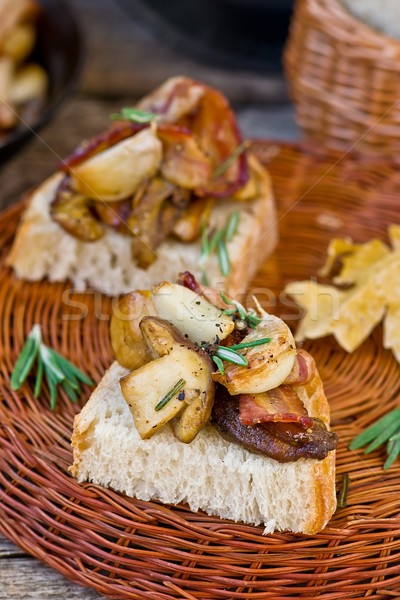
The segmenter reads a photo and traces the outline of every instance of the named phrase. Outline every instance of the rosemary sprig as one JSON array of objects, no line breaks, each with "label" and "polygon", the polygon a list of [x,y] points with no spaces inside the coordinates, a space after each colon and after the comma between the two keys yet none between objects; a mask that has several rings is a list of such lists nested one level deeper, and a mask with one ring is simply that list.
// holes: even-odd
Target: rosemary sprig
[{"label": "rosemary sprig", "polygon": [[216,365],[221,374],[224,374],[225,372],[223,361],[217,356],[215,354],[212,358],[212,359]]},{"label": "rosemary sprig", "polygon": [[211,357],[222,375],[226,372],[222,360],[245,367],[248,366],[248,362],[247,358],[237,351],[240,350],[262,345],[271,341],[271,338],[262,338],[262,339],[245,342],[230,346],[217,345]]},{"label": "rosemary sprig", "polygon": [[240,222],[240,214],[237,210],[231,213],[225,226],[211,234],[207,231],[205,222],[202,223],[201,250],[199,264],[202,269],[202,282],[207,286],[208,280],[204,268],[206,262],[209,257],[216,251],[221,274],[225,276],[229,275],[231,268],[231,264],[229,254],[226,243],[231,242],[236,233]]},{"label": "rosemary sprig", "polygon": [[225,173],[234,163],[238,157],[246,151],[250,144],[250,140],[245,140],[238,146],[235,149],[227,158],[227,159],[217,166],[213,174],[213,178],[216,179]]},{"label": "rosemary sprig", "polygon": [[241,366],[248,366],[248,361],[243,355],[229,347],[222,346],[218,346],[216,350],[215,355],[222,360]]},{"label": "rosemary sprig", "polygon": [[110,115],[110,118],[114,120],[127,120],[135,122],[141,124],[149,123],[159,119],[160,115],[153,113],[148,112],[141,110],[128,107],[123,107],[120,113],[114,113]]},{"label": "rosemary sprig", "polygon": [[388,456],[383,466],[384,470],[388,470],[400,453],[400,406],[385,415],[356,437],[349,445],[349,450],[355,450],[368,445],[364,451],[366,455],[384,444],[386,444],[386,448]]},{"label": "rosemary sprig", "polygon": [[235,308],[229,308],[224,310],[223,314],[230,316],[234,316],[235,315],[245,322],[254,330],[262,320],[257,314],[255,310],[253,309],[246,310],[241,303],[235,300],[230,299],[221,291],[220,296],[224,303],[228,305],[231,305]]},{"label": "rosemary sprig", "polygon": [[50,393],[50,406],[53,411],[57,401],[57,386],[60,385],[65,391],[72,402],[77,402],[80,391],[80,387],[83,382],[91,386],[94,383],[83,372],[53,349],[47,346],[43,343],[40,325],[36,324],[32,329],[26,341],[16,362],[11,378],[11,387],[15,390],[19,390],[31,372],[37,360],[37,367],[34,391],[34,397],[39,397],[41,391],[43,379],[46,379]]},{"label": "rosemary sprig", "polygon": [[262,339],[236,344],[228,347],[231,349],[236,350],[254,347],[266,344],[267,343],[271,342],[271,338],[260,338]]},{"label": "rosemary sprig", "polygon": [[341,487],[339,494],[338,492],[337,503],[337,507],[340,508],[345,508],[347,505],[347,500],[349,488],[349,481],[350,481],[348,473],[343,473]]},{"label": "rosemary sprig", "polygon": [[181,391],[186,384],[186,382],[184,379],[180,379],[171,390],[169,390],[165,396],[159,401],[155,407],[155,411],[159,411],[166,406],[167,403],[175,396]]}]

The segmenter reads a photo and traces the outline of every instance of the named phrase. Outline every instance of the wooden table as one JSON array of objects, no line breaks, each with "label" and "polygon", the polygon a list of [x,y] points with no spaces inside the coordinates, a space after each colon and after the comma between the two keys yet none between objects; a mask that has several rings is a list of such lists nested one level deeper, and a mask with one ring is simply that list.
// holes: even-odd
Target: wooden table
[{"label": "wooden table", "polygon": [[[222,87],[235,104],[242,129],[246,137],[268,137],[274,139],[292,139],[300,137],[294,122],[292,108],[285,99],[285,86],[281,76],[261,76],[239,72],[227,72],[194,62],[155,40],[146,28],[127,16],[116,0],[73,0],[87,39],[87,59],[79,89],[64,105],[50,124],[26,147],[0,170],[0,208],[7,206],[28,188],[42,181],[56,166],[60,157],[67,155],[83,138],[89,137],[104,128],[108,122],[109,114],[152,88],[168,76],[183,73]],[[25,553],[0,535],[0,600],[41,600],[45,599],[92,600],[101,598],[96,592],[73,584]]]}]

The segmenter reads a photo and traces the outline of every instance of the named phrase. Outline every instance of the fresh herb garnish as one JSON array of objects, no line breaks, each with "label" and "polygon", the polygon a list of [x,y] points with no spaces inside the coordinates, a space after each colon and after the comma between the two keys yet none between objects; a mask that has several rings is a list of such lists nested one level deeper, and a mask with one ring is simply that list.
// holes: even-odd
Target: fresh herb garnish
[{"label": "fresh herb garnish", "polygon": [[222,360],[241,366],[248,366],[248,361],[243,355],[229,347],[222,346],[218,346],[216,350],[215,355]]},{"label": "fresh herb garnish", "polygon": [[159,119],[160,115],[153,113],[148,112],[141,110],[128,107],[123,107],[120,113],[114,113],[110,115],[111,119],[116,120],[127,120],[135,122],[141,124],[145,124]]},{"label": "fresh herb garnish", "polygon": [[[271,338],[262,338],[262,339],[245,342],[230,346],[216,345],[211,345],[212,350],[210,353],[210,345],[208,350],[219,371],[223,374],[226,372],[222,360],[245,367],[248,366],[248,362],[247,358],[237,351],[240,350],[258,346],[265,344],[271,341]],[[207,352],[207,345],[202,346]]]},{"label": "fresh herb garnish", "polygon": [[222,238],[218,243],[217,249],[217,253],[221,274],[225,276],[229,275],[231,269],[231,265],[228,251],[225,242]]},{"label": "fresh herb garnish", "polygon": [[231,305],[235,308],[229,308],[224,310],[223,314],[230,316],[237,316],[253,329],[255,329],[259,323],[263,320],[259,317],[254,309],[250,309],[247,311],[239,301],[229,299],[225,294],[221,292],[220,296],[224,303],[228,305]]},{"label": "fresh herb garnish", "polygon": [[340,491],[338,495],[337,502],[337,507],[340,508],[345,508],[347,505],[347,499],[349,487],[349,475],[348,473],[344,473],[342,477],[342,482]]},{"label": "fresh herb garnish", "polygon": [[180,379],[171,390],[169,390],[165,396],[159,401],[155,407],[155,411],[159,411],[166,406],[167,403],[176,395],[181,391],[186,384],[186,380]]},{"label": "fresh herb garnish", "polygon": [[223,362],[218,356],[214,355],[212,358],[212,359],[216,365],[221,374],[224,374],[225,372]]},{"label": "fresh herb garnish", "polygon": [[16,362],[11,378],[11,386],[13,390],[19,390],[27,378],[36,361],[37,363],[37,368],[34,392],[36,398],[40,395],[43,379],[46,379],[50,392],[50,406],[53,411],[55,407],[57,399],[57,386],[60,384],[72,402],[77,402],[81,384],[82,382],[93,386],[93,382],[79,369],[72,363],[63,357],[57,352],[43,343],[40,325],[36,324],[32,329],[26,341]]},{"label": "fresh herb garnish", "polygon": [[271,338],[260,338],[262,339],[236,344],[231,346],[228,348],[235,350],[244,349],[259,346],[271,342]]},{"label": "fresh herb garnish", "polygon": [[202,281],[206,286],[208,281],[204,268],[207,259],[216,251],[221,274],[225,276],[229,275],[231,268],[231,264],[229,254],[226,243],[231,241],[236,233],[240,222],[240,214],[237,210],[231,213],[225,226],[211,234],[207,232],[206,226],[204,222],[202,224],[201,247],[201,251],[199,263],[202,268]]},{"label": "fresh herb garnish", "polygon": [[246,151],[250,144],[250,140],[245,140],[238,146],[235,149],[227,158],[224,162],[217,166],[213,174],[213,178],[216,179],[222,175],[233,165],[236,160],[242,153]]},{"label": "fresh herb garnish", "polygon": [[366,454],[370,453],[382,445],[387,443],[386,448],[388,456],[383,466],[384,470],[388,470],[400,453],[400,407],[391,411],[385,415],[356,437],[349,445],[349,450],[356,450],[368,444],[364,452]]}]

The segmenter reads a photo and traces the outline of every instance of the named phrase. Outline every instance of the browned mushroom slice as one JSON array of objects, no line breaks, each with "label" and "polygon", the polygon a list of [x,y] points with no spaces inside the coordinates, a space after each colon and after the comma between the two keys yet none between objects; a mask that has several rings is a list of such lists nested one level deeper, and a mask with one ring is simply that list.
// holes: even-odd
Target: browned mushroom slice
[{"label": "browned mushroom slice", "polygon": [[167,124],[163,124],[163,126],[158,129],[157,134],[163,144],[163,159],[161,165],[161,171],[164,177],[176,185],[185,189],[194,189],[208,184],[212,177],[213,173],[213,167],[211,161],[200,148],[191,133],[183,128],[171,126]]},{"label": "browned mushroom slice", "polygon": [[202,224],[203,222],[207,223],[214,203],[214,198],[200,198],[198,199],[194,199],[184,211],[177,221],[174,226],[173,233],[180,239],[185,242],[192,242],[200,236]]},{"label": "browned mushroom slice", "polygon": [[90,200],[86,197],[72,190],[69,185],[69,178],[65,178],[60,185],[55,199],[50,208],[51,217],[66,231],[81,241],[89,242],[93,242],[101,238],[105,233],[104,227],[92,213]]},{"label": "browned mushroom slice", "polygon": [[140,326],[141,321],[145,316],[156,315],[156,310],[150,292],[137,290],[130,293],[124,296],[117,301],[113,303],[113,311],[110,323],[110,333],[111,343],[116,359],[123,367],[131,369],[137,369],[151,360],[152,356],[143,338]]},{"label": "browned mushroom slice", "polygon": [[122,234],[130,234],[130,230],[128,226],[128,219],[131,212],[131,199],[126,199],[109,204],[104,202],[97,202],[93,203],[93,209],[99,218],[99,220],[109,227]]},{"label": "browned mushroom slice", "polygon": [[215,387],[211,377],[212,369],[212,362],[208,354],[180,333],[170,322],[154,317],[145,317],[141,322],[140,327],[146,343],[155,359],[122,379],[120,383],[123,395],[131,411],[138,431],[143,439],[149,438],[170,420],[175,418],[173,425],[174,433],[181,442],[190,443],[209,420],[214,399]]},{"label": "browned mushroom slice", "polygon": [[139,201],[134,200],[134,208],[128,220],[128,227],[133,235],[132,250],[133,257],[141,268],[146,268],[155,260],[156,256],[155,250],[165,237],[168,232],[163,231],[161,224],[161,213],[164,202],[173,194],[174,186],[161,177],[155,177],[150,182],[146,190]]}]

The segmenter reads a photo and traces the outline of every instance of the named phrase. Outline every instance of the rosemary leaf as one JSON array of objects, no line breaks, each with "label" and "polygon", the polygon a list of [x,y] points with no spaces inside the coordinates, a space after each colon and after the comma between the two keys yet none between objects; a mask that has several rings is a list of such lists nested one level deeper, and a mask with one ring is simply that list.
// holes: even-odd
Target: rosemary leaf
[{"label": "rosemary leaf", "polygon": [[388,457],[385,462],[383,468],[385,470],[389,469],[390,467],[398,456],[399,456],[400,452],[400,439],[397,438],[396,441],[390,444],[390,439],[387,447]]},{"label": "rosemary leaf", "polygon": [[241,303],[237,301],[233,301],[233,302],[236,307],[240,317],[243,320],[247,320],[248,315],[245,309]]},{"label": "rosemary leaf", "polygon": [[221,228],[223,229],[218,230],[211,238],[209,242],[209,254],[212,254],[218,247],[219,242],[224,239],[225,235],[225,228]]},{"label": "rosemary leaf", "polygon": [[236,309],[234,308],[230,309],[226,309],[222,311],[222,314],[229,316],[231,316],[236,313]]},{"label": "rosemary leaf", "polygon": [[43,361],[46,380],[48,384],[50,393],[50,406],[51,410],[55,410],[57,399],[57,387],[58,381],[54,373],[49,366],[49,364]]},{"label": "rosemary leaf", "polygon": [[231,363],[236,364],[240,366],[248,366],[248,362],[246,358],[241,354],[233,350],[229,347],[222,346],[218,346],[215,355],[216,356],[221,359]]},{"label": "rosemary leaf", "polygon": [[226,241],[229,242],[232,240],[236,233],[239,225],[240,219],[240,213],[237,211],[235,211],[230,214],[226,228],[226,232],[225,237]]},{"label": "rosemary leaf", "polygon": [[209,239],[206,227],[206,224],[203,219],[201,227],[202,227],[201,242],[201,253],[200,260],[203,260],[210,255]]},{"label": "rosemary leaf", "polygon": [[223,302],[228,305],[233,305],[233,301],[228,298],[225,294],[224,292],[220,292],[220,296]]},{"label": "rosemary leaf", "polygon": [[40,394],[43,377],[44,365],[39,352],[38,359],[38,365],[36,378],[34,392],[34,398],[38,398]]},{"label": "rosemary leaf", "polygon": [[140,124],[144,124],[149,123],[160,118],[158,114],[148,112],[141,110],[128,107],[123,107],[120,113],[115,113],[110,115],[111,119],[116,120],[127,120],[135,122]]},{"label": "rosemary leaf", "polygon": [[220,164],[215,170],[213,176],[214,179],[218,179],[222,175],[233,165],[236,160],[242,153],[246,151],[250,143],[247,139],[238,146],[235,149],[227,158],[227,159]]},{"label": "rosemary leaf", "polygon": [[66,379],[64,379],[61,383],[61,385],[67,394],[70,400],[75,404],[78,400],[77,389],[78,391],[80,387],[76,388]]},{"label": "rosemary leaf", "polygon": [[186,380],[180,379],[170,391],[159,401],[155,407],[155,411],[159,411],[166,406],[167,403],[175,396],[181,391],[186,384]]},{"label": "rosemary leaf", "polygon": [[93,381],[71,362],[65,358],[53,349],[49,348],[50,353],[52,357],[61,370],[65,373],[66,377],[71,381],[71,380],[77,383],[80,381],[89,385],[93,385]]},{"label": "rosemary leaf", "polygon": [[207,275],[205,271],[202,271],[201,276],[201,283],[206,286],[210,285],[209,284],[209,281]]},{"label": "rosemary leaf", "polygon": [[367,447],[365,451],[365,455],[373,451],[383,444],[387,442],[391,436],[399,430],[400,424],[397,420],[395,420],[387,426]]},{"label": "rosemary leaf", "polygon": [[217,253],[220,270],[222,275],[225,276],[229,275],[231,268],[230,260],[227,248],[224,240],[222,238],[218,243],[217,249]]},{"label": "rosemary leaf", "polygon": [[272,338],[262,338],[262,339],[246,342],[240,343],[235,345],[229,346],[229,349],[234,350],[244,349],[258,346],[266,344],[270,342]]},{"label": "rosemary leaf", "polygon": [[384,416],[352,440],[349,446],[349,450],[354,450],[358,449],[367,444],[371,442],[375,439],[391,425],[391,423],[396,422],[398,427],[400,428],[400,407],[391,411]]},{"label": "rosemary leaf", "polygon": [[40,355],[45,367],[46,375],[49,371],[52,375],[53,380],[58,384],[66,378],[64,373],[59,367],[50,350],[46,345],[42,345],[40,349]]},{"label": "rosemary leaf", "polygon": [[248,314],[246,320],[249,326],[253,329],[255,329],[260,322],[261,324],[262,319],[258,316],[256,315]]},{"label": "rosemary leaf", "polygon": [[26,341],[16,362],[11,378],[11,386],[13,390],[18,390],[22,385],[31,371],[39,350],[41,342],[41,332],[40,325],[34,325]]},{"label": "rosemary leaf", "polygon": [[338,496],[337,503],[337,507],[340,508],[345,508],[347,505],[347,500],[349,485],[349,475],[348,473],[344,473],[342,477],[342,484],[341,489]]},{"label": "rosemary leaf", "polygon": [[212,355],[212,359],[216,365],[221,374],[224,374],[225,372],[224,366],[222,361],[218,356],[214,355],[213,357]]}]

